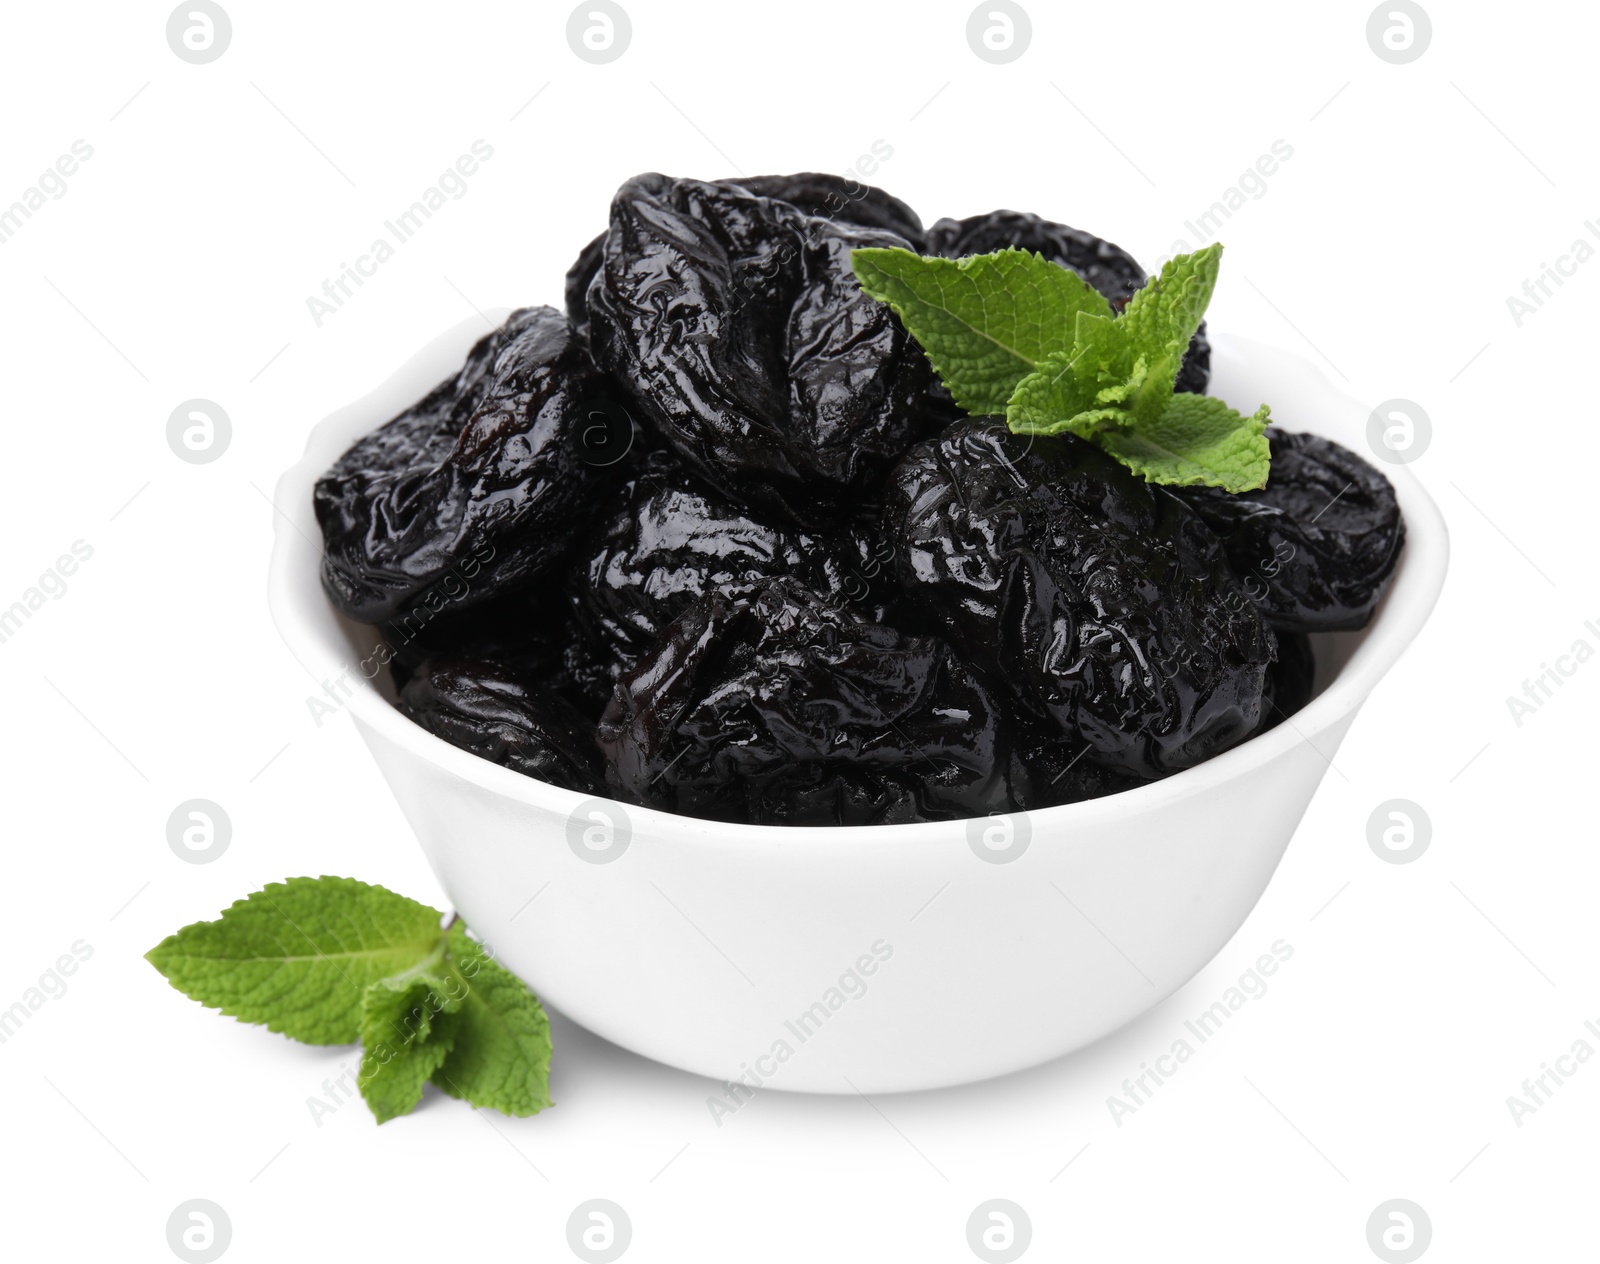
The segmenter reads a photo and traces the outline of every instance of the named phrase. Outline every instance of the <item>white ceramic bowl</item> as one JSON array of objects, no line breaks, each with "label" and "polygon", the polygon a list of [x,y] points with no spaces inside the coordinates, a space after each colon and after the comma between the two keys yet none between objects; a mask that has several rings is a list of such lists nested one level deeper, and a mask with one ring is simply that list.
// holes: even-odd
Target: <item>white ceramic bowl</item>
[{"label": "white ceramic bowl", "polygon": [[[1018,1070],[1070,1052],[1124,1025],[1189,981],[1236,932],[1260,896],[1361,703],[1423,626],[1442,587],[1449,549],[1437,506],[1404,466],[1385,466],[1406,515],[1408,538],[1396,581],[1367,631],[1318,639],[1320,694],[1290,721],[1192,770],[1111,798],[991,820],[857,828],[784,828],[721,824],[590,799],[482,761],[416,727],[389,704],[387,674],[365,682],[360,665],[378,643],[374,632],[337,616],[320,590],[312,484],[348,445],[453,372],[484,327],[476,318],[443,334],[370,395],[315,426],[302,461],[281,478],[269,593],[272,615],[291,649],[318,680],[347,676],[352,714],[455,907],[508,965],[556,1008],[610,1041],[667,1064],[717,1078],[810,1092],[899,1091],[959,1084]],[[1334,389],[1314,366],[1280,350],[1214,335],[1214,393],[1247,410],[1266,400],[1286,427],[1324,434],[1364,453],[1368,409]]]}]

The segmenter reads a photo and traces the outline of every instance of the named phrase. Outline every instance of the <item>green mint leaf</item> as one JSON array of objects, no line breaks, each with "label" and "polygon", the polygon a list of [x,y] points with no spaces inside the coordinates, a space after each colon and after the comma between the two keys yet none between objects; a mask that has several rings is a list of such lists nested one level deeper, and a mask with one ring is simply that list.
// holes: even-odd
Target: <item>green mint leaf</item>
[{"label": "green mint leaf", "polygon": [[1159,484],[1216,486],[1234,494],[1266,486],[1270,459],[1269,443],[1264,434],[1270,412],[1264,404],[1252,417],[1245,417],[1218,399],[1177,392],[1160,418],[1126,429],[1104,429],[1093,436],[1095,443],[1148,481]]},{"label": "green mint leaf", "polygon": [[447,1018],[455,1043],[439,1068],[432,1075],[433,1082],[445,1092],[478,1107],[488,1106],[510,1116],[528,1116],[549,1106],[548,1075],[551,1047],[548,1020],[538,1000],[522,981],[491,960],[458,923],[447,934],[450,964],[466,988],[460,1008]]},{"label": "green mint leaf", "polygon": [[863,292],[891,306],[925,352],[958,405],[971,414],[1004,413],[1012,432],[1039,435],[1073,434],[1092,441],[1149,482],[1217,486],[1236,492],[1265,486],[1270,458],[1266,406],[1248,419],[1214,398],[1174,393],[1175,379],[1216,287],[1223,247],[1218,243],[1173,259],[1116,314],[1107,301],[1072,272],[1018,249],[954,260],[920,256],[903,249],[865,249],[852,252],[853,267]]},{"label": "green mint leaf", "polygon": [[1177,256],[1164,265],[1160,273],[1135,294],[1117,321],[1134,355],[1146,358],[1148,374],[1135,392],[1133,410],[1141,420],[1150,421],[1162,415],[1174,393],[1172,388],[1191,340],[1203,318],[1215,288],[1223,247],[1215,242],[1195,253]]},{"label": "green mint leaf", "polygon": [[445,938],[441,933],[435,954],[408,972],[371,984],[363,995],[360,1029],[363,1052],[358,1081],[363,1096],[379,1124],[409,1112],[419,1102],[425,1084],[453,1049],[457,1032],[451,1024],[453,1014],[461,1008],[465,994],[464,982],[445,964]]},{"label": "green mint leaf", "polygon": [[350,879],[324,876],[274,883],[229,907],[217,921],[195,923],[166,938],[145,956],[177,990],[211,1008],[310,1044],[348,1044],[358,1039],[364,993],[371,984],[407,970],[430,956],[440,943],[440,912],[387,890]]},{"label": "green mint leaf", "polygon": [[1216,285],[1223,247],[1219,242],[1196,252],[1177,256],[1167,262],[1157,277],[1153,278],[1133,296],[1120,318],[1130,337],[1141,346],[1153,352],[1160,350],[1181,360],[1207,309]]},{"label": "green mint leaf", "polygon": [[1042,361],[1038,371],[1019,383],[1005,410],[1009,428],[1016,433],[1055,434],[1067,431],[1086,438],[1109,426],[1125,426],[1139,419],[1141,405],[1148,407],[1144,390],[1149,377],[1149,361],[1127,338],[1120,320],[1080,312],[1076,318],[1074,348],[1053,353]]},{"label": "green mint leaf", "polygon": [[924,351],[959,406],[973,415],[1003,413],[1019,381],[1036,371],[1047,356],[1068,346],[1078,313],[1110,317],[1110,303],[1076,274],[1027,251],[1013,249],[957,260],[921,256],[900,248],[871,248],[852,251],[853,268],[863,291],[891,307]]},{"label": "green mint leaf", "polygon": [[1165,484],[1218,486],[1235,493],[1265,486],[1271,453],[1264,434],[1268,414],[1265,407],[1248,419],[1217,399],[1173,392],[1174,381],[1215,286],[1222,246],[1217,245],[1175,259],[1133,297],[1124,313],[1114,319],[1079,312],[1074,323],[1073,348],[1048,355],[1035,373],[1020,381],[1006,408],[1008,427],[1015,432],[1047,435],[1068,432],[1090,440],[1149,482]]},{"label": "green mint leaf", "polygon": [[1117,385],[1102,387],[1095,366],[1078,358],[1075,352],[1053,353],[1041,363],[1039,370],[1020,381],[1005,409],[1008,427],[1013,433],[1047,435],[1069,432],[1087,438],[1106,425],[1122,425],[1129,415],[1118,398],[1101,398],[1116,395]]}]

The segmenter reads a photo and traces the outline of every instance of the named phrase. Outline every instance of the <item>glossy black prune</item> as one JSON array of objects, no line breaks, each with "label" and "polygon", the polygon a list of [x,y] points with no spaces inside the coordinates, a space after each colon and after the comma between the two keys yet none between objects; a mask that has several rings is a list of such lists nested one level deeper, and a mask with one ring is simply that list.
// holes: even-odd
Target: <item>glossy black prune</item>
[{"label": "glossy black prune", "polygon": [[1055,734],[1091,748],[1085,758],[1098,766],[1149,779],[1193,765],[1251,734],[1259,720],[1265,670],[1273,655],[1266,627],[1226,563],[1219,540],[1181,501],[1139,478],[1088,442],[1069,436],[1032,438],[1011,434],[998,417],[961,420],[940,437],[913,448],[890,477],[885,506],[886,530],[898,542],[897,573],[903,586],[971,662],[1010,686],[1025,707],[1054,726]]},{"label": "glossy black prune", "polygon": [[[997,251],[1011,247],[1028,250],[1074,272],[1121,310],[1148,278],[1136,259],[1121,247],[1085,231],[1046,220],[1034,214],[999,210],[959,220],[944,218],[928,228],[925,253],[953,258]],[[1177,390],[1204,395],[1209,381],[1210,347],[1203,321],[1192,339],[1174,386]]]},{"label": "glossy black prune", "polygon": [[589,336],[589,323],[586,298],[588,288],[603,261],[606,232],[601,232],[585,246],[566,274],[564,286],[564,303],[566,312],[578,337],[587,344]]},{"label": "glossy black prune", "polygon": [[1062,738],[1040,722],[1026,722],[1020,726],[1023,735],[1019,741],[1019,756],[1029,775],[1026,785],[1019,798],[1018,807],[1031,810],[1085,801],[1145,785],[1147,780],[1122,771],[1105,768],[1089,759],[1090,749],[1081,741]]},{"label": "glossy black prune", "polygon": [[1260,731],[1265,732],[1292,716],[1306,705],[1313,697],[1316,668],[1314,653],[1308,636],[1302,632],[1278,631],[1275,635],[1277,652],[1275,661],[1267,673],[1263,703],[1263,715]]},{"label": "glossy black prune", "polygon": [[[1315,663],[1305,628],[1360,626],[1391,577],[1404,534],[1391,488],[1378,472],[1332,444],[1270,430],[1275,462],[1269,488],[1243,496],[1150,486],[1080,439],[1012,436],[999,418],[965,418],[891,310],[860,293],[849,259],[858,246],[900,246],[953,257],[1021,246],[1079,273],[1120,311],[1147,278],[1127,251],[1077,229],[1006,211],[923,227],[912,209],[883,191],[841,177],[805,173],[704,182],[640,175],[618,190],[607,231],[584,247],[565,279],[566,318],[548,308],[522,310],[473,348],[459,373],[348,451],[316,486],[316,510],[327,541],[324,583],[338,608],[377,627],[370,662],[390,664],[402,712],[459,748],[555,785],[718,820],[824,826],[971,818],[1114,795],[1191,766],[1292,716],[1313,694]],[[1209,351],[1201,327],[1182,366],[1178,389],[1205,390]]]},{"label": "glossy black prune", "polygon": [[313,502],[324,539],[323,583],[341,611],[366,623],[386,621],[438,596],[458,611],[512,589],[559,564],[583,530],[609,480],[607,467],[586,450],[591,414],[606,406],[604,386],[564,315],[549,307],[520,310],[473,348],[461,372],[407,411],[357,442],[317,483]]},{"label": "glossy black prune", "polygon": [[823,173],[808,173],[737,178],[719,182],[737,184],[758,195],[785,201],[809,216],[865,228],[886,230],[904,238],[911,248],[922,252],[925,232],[919,216],[904,202],[881,189],[846,177]]},{"label": "glossy black prune", "polygon": [[1208,389],[1211,358],[1211,346],[1207,334],[1206,323],[1202,320],[1191,339],[1183,361],[1174,382],[1174,390],[1196,394],[1206,394]]},{"label": "glossy black prune", "polygon": [[589,794],[604,794],[604,769],[593,726],[557,696],[533,683],[505,664],[470,658],[426,659],[400,690],[398,706],[409,718],[438,737],[477,756],[557,786]]},{"label": "glossy black prune", "polygon": [[[900,235],[914,249],[922,251],[924,232],[920,217],[906,204],[883,190],[852,179],[823,173],[801,173],[728,179],[712,183],[741,186],[757,196],[775,198],[796,207],[806,215],[860,227],[886,230]],[[566,275],[564,297],[567,314],[583,339],[588,337],[587,289],[602,264],[607,233],[602,232],[586,245]]]},{"label": "glossy black prune", "polygon": [[590,339],[597,362],[630,391],[644,422],[714,487],[804,527],[834,521],[877,488],[889,466],[925,429],[924,398],[932,375],[926,358],[888,308],[860,292],[849,255],[854,247],[907,245],[898,235],[809,217],[783,201],[755,196],[743,188],[648,174],[629,180],[615,196],[602,265],[587,291]]},{"label": "glossy black prune", "polygon": [[1132,255],[1115,244],[1079,229],[1046,220],[1034,214],[997,210],[961,219],[941,218],[927,230],[927,254],[955,258],[1016,248],[1036,253],[1074,272],[1111,302],[1124,303],[1145,283],[1146,273]]},{"label": "glossy black prune", "polygon": [[770,525],[703,483],[667,452],[653,453],[622,493],[617,511],[598,528],[579,554],[569,589],[576,623],[613,679],[653,646],[663,629],[699,598],[714,593],[730,599],[746,598],[772,580],[792,574],[835,603],[866,603],[875,595],[870,576],[880,573],[885,554],[866,528],[856,534],[840,531],[826,539],[798,530]]},{"label": "glossy black prune", "polygon": [[1313,632],[1363,628],[1392,579],[1404,543],[1404,522],[1391,484],[1378,469],[1342,445],[1312,434],[1286,432],[1273,427],[1267,431],[1272,457],[1266,488],[1236,495],[1205,487],[1181,488],[1178,493],[1223,540],[1231,565],[1272,626],[1280,629]]},{"label": "glossy black prune", "polygon": [[567,633],[564,609],[535,591],[519,589],[459,611],[450,607],[436,614],[424,608],[409,611],[377,626],[394,662],[406,674],[427,659],[440,657],[486,659],[517,670],[524,678],[537,678],[558,670]]},{"label": "glossy black prune", "polygon": [[554,600],[544,586],[551,578],[458,611],[450,608],[438,614],[419,605],[377,627],[387,654],[374,656],[387,659],[397,688],[403,688],[421,663],[430,658],[485,659],[515,672],[516,678],[551,690],[594,722],[608,701],[615,672],[606,670],[588,651],[588,646],[571,625],[566,602]]},{"label": "glossy black prune", "polygon": [[733,602],[716,594],[698,601],[665,630],[653,650],[620,680],[598,729],[612,787],[626,798],[669,811],[718,819],[801,825],[862,825],[974,816],[1008,809],[1012,802],[1009,738],[995,700],[973,672],[938,638],[909,636],[829,604],[793,578],[774,581],[751,599]]}]

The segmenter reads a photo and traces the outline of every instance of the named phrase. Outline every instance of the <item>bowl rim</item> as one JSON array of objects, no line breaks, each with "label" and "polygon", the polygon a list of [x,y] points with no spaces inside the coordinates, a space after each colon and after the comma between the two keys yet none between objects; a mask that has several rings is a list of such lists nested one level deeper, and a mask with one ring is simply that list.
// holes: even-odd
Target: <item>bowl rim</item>
[{"label": "bowl rim", "polygon": [[[917,845],[966,833],[970,819],[885,825],[845,826],[754,825],[702,819],[556,787],[456,748],[404,717],[358,669],[340,626],[362,626],[340,616],[324,598],[318,576],[310,597],[299,568],[309,548],[320,562],[321,548],[310,495],[316,479],[355,439],[399,412],[457,369],[470,345],[483,335],[482,319],[498,325],[512,309],[498,308],[459,322],[419,349],[374,389],[311,426],[301,458],[281,475],[274,488],[274,537],[268,580],[268,610],[291,653],[319,682],[338,676],[350,685],[343,700],[356,720],[409,753],[497,796],[569,818],[580,805],[607,804],[619,808],[634,835],[691,837],[729,847],[801,845]],[[1448,532],[1441,512],[1407,464],[1384,464],[1406,520],[1407,538],[1394,580],[1350,658],[1316,698],[1280,725],[1200,764],[1148,785],[1081,802],[1000,815],[1028,819],[1031,831],[1060,837],[1213,793],[1303,744],[1311,744],[1331,762],[1314,740],[1351,717],[1424,626],[1440,595],[1448,565]],[[1319,421],[1335,410],[1345,412],[1347,425],[1370,411],[1331,382],[1320,368],[1292,351],[1216,331],[1210,334],[1215,357],[1268,365],[1317,387]],[[1322,433],[1326,424],[1296,426]]]}]

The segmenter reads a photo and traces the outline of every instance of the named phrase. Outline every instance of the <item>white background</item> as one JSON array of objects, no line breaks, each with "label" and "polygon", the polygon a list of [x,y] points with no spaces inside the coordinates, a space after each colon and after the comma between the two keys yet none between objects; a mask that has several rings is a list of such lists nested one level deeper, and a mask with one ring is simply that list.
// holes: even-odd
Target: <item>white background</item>
[{"label": "white background", "polygon": [[[1417,1201],[1433,1220],[1433,1260],[1592,1259],[1599,1058],[1517,1127],[1505,1099],[1600,1020],[1595,924],[1594,724],[1600,664],[1586,665],[1519,727],[1505,702],[1600,619],[1594,574],[1598,261],[1587,264],[1518,328],[1505,302],[1600,217],[1592,131],[1596,22],[1566,5],[1432,5],[1433,43],[1412,65],[1386,64],[1366,43],[1367,4],[1031,4],[1032,46],[1012,65],[985,64],[966,45],[967,3],[670,4],[631,0],[632,46],[612,65],[587,65],[567,47],[565,4],[347,5],[227,0],[234,40],[216,63],[190,66],[167,47],[164,4],[8,5],[0,64],[0,207],[83,138],[94,155],[0,250],[7,489],[0,501],[0,607],[20,598],[76,539],[94,555],[1,649],[7,855],[0,1008],[19,998],[78,939],[94,954],[0,1051],[6,1094],[0,1179],[8,1258],[166,1260],[168,1213],[193,1196],[223,1205],[234,1226],[230,1262],[396,1256],[566,1260],[566,1216],[591,1196],[617,1200],[635,1226],[628,1260],[968,1260],[966,1216],[991,1196],[1028,1210],[1035,1259],[1365,1260],[1367,1215],[1390,1197]],[[439,904],[443,897],[347,716],[315,726],[305,700],[315,689],[278,640],[264,603],[273,485],[314,424],[476,307],[561,301],[562,274],[628,174],[845,170],[878,139],[894,150],[875,178],[931,219],[1009,205],[1096,230],[1153,262],[1279,138],[1294,154],[1230,223],[1213,325],[1295,348],[1361,399],[1412,398],[1434,419],[1433,444],[1415,466],[1450,519],[1454,568],[1435,620],[1359,717],[1259,908],[1202,976],[1129,1029],[1074,1057],[988,1085],[875,1100],[764,1095],[718,1129],[706,1111],[710,1082],[637,1059],[555,1016],[554,1110],[515,1122],[439,1098],[380,1130],[358,1102],[314,1123],[306,1103],[353,1053],[305,1047],[219,1017],[174,993],[140,956],[169,932],[287,874],[342,872]],[[1295,950],[1270,987],[1119,1128],[1105,1101],[1278,938]],[[316,327],[305,302],[480,137],[494,157],[343,309]],[[233,419],[232,445],[215,464],[181,463],[164,438],[168,413],[192,396],[217,400]],[[187,865],[166,846],[167,815],[192,796],[225,806],[234,841],[215,864]],[[1414,864],[1384,864],[1367,845],[1368,815],[1395,796],[1424,806],[1434,841]],[[948,1040],[984,1023],[983,996],[950,996]]]}]

